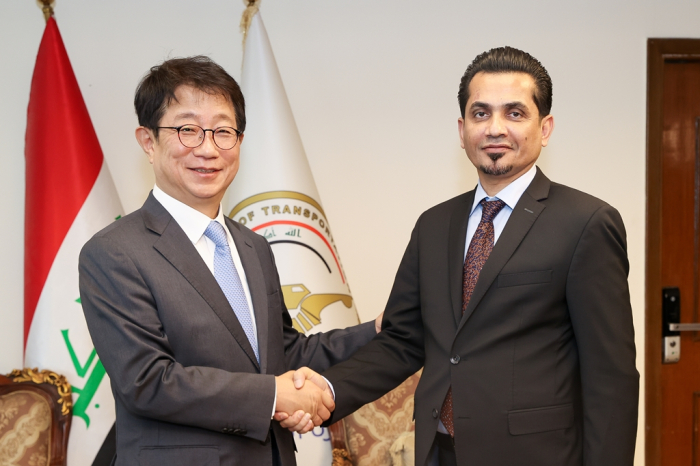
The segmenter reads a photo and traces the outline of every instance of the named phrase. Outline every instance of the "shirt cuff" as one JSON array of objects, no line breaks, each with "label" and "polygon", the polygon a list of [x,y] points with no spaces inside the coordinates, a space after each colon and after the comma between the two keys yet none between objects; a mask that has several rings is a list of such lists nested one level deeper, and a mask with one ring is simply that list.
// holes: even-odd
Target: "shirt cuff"
[{"label": "shirt cuff", "polygon": [[272,410],[271,419],[275,418],[274,417],[276,404],[277,395],[277,391],[276,380],[275,381],[275,393]]},{"label": "shirt cuff", "polygon": [[335,392],[332,384],[323,376],[321,376],[326,382],[330,388],[331,391],[333,396],[333,400],[335,401]]}]

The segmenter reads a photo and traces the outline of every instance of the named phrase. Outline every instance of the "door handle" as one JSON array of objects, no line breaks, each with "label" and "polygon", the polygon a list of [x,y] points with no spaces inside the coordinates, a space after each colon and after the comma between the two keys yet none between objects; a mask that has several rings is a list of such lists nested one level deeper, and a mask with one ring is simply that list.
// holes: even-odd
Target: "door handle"
[{"label": "door handle", "polygon": [[669,323],[669,330],[674,332],[689,331],[700,331],[700,323]]},{"label": "door handle", "polygon": [[663,364],[669,364],[676,363],[680,360],[681,352],[681,343],[680,332],[685,331],[700,331],[700,323],[680,323],[681,317],[680,290],[676,286],[662,289],[662,320],[663,324],[662,328],[663,346],[662,344]]}]

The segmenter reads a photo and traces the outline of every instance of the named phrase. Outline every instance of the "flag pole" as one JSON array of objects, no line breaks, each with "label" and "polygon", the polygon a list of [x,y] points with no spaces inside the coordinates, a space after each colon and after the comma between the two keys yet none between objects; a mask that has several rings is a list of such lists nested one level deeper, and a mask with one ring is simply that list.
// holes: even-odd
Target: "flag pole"
[{"label": "flag pole", "polygon": [[37,0],[37,3],[41,8],[43,12],[45,20],[48,22],[49,18],[54,17],[54,11],[53,7],[55,3],[55,0]]},{"label": "flag pole", "polygon": [[[259,11],[259,5],[262,0],[243,0],[247,5],[242,15],[240,23],[240,30],[243,37],[242,41],[243,45],[243,49],[245,50],[245,46],[248,30],[251,24],[253,16]],[[41,0],[44,1],[50,1],[48,0]]]}]

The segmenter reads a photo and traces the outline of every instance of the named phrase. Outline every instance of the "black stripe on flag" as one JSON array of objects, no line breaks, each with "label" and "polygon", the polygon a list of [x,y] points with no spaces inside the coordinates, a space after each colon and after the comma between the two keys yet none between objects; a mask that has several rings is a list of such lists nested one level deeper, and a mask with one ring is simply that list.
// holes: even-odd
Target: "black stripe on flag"
[{"label": "black stripe on flag", "polygon": [[110,466],[116,455],[116,427],[114,423],[95,458],[92,466]]}]

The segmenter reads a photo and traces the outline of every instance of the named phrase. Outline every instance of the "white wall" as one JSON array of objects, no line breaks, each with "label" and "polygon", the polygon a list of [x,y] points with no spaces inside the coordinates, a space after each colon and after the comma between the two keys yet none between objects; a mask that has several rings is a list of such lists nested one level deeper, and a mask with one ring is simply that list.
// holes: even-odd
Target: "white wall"
[{"label": "white wall", "polygon": [[[556,131],[539,164],[550,178],[591,193],[612,203],[620,209],[628,230],[631,287],[639,355],[638,364],[643,380],[646,45],[647,37],[700,37],[700,2],[687,0],[591,0],[584,2],[502,0],[493,2],[388,0],[381,1],[264,0],[261,9],[305,147],[362,319],[367,321],[381,311],[415,219],[424,209],[473,187],[477,177],[459,147],[456,130],[458,79],[475,54],[505,43],[529,51],[544,63],[553,78]],[[132,137],[136,122],[131,101],[136,84],[149,67],[168,57],[206,53],[239,78],[242,53],[238,27],[243,1],[122,0],[118,1],[57,0],[56,18],[126,212],[138,209],[154,181],[150,168]],[[33,1],[3,1],[0,17],[0,123],[1,135],[0,205],[3,213],[0,235],[0,373],[22,365],[22,292],[24,193],[24,135],[30,79],[44,24],[41,13]],[[642,464],[643,443],[640,439],[637,465]]]}]

